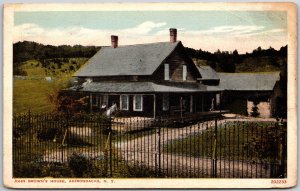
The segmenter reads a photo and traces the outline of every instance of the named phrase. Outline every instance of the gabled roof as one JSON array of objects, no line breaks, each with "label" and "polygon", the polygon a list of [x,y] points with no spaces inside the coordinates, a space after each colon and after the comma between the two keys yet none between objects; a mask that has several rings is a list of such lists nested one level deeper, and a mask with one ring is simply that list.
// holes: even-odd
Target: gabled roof
[{"label": "gabled roof", "polygon": [[182,46],[181,42],[179,41],[174,43],[168,42],[164,42],[145,44],[141,44],[124,46],[120,46],[116,48],[108,47],[104,47],[99,50],[88,62],[75,73],[74,76],[83,77],[109,76],[132,75],[151,75],[160,65],[173,51],[179,44]]},{"label": "gabled roof", "polygon": [[218,80],[220,79],[217,74],[217,73],[214,69],[209,66],[196,66],[198,70],[201,75],[202,78],[200,79],[207,80]]},{"label": "gabled roof", "polygon": [[193,87],[191,86],[174,85],[158,84],[151,82],[91,82],[85,84],[81,87],[80,88],[76,87],[72,87],[68,90],[79,91],[89,92],[93,92],[118,93],[144,93],[165,92],[182,93],[203,92],[218,92],[223,90],[217,87],[212,87],[201,84],[194,85]]},{"label": "gabled roof", "polygon": [[220,78],[220,82],[219,87],[225,90],[247,91],[272,91],[276,83],[280,78],[279,72],[270,72],[268,73],[217,73]]}]

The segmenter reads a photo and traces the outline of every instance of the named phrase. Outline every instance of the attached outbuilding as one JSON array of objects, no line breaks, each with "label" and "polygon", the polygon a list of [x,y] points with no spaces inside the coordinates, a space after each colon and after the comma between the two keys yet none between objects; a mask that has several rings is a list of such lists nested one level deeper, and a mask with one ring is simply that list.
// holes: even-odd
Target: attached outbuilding
[{"label": "attached outbuilding", "polygon": [[231,112],[245,115],[254,116],[265,118],[276,116],[276,114],[280,106],[287,103],[280,103],[283,96],[282,90],[279,85],[280,77],[280,72],[269,72],[267,73],[217,73],[220,79],[219,87],[225,90],[222,92],[221,99],[222,108],[229,109]]}]

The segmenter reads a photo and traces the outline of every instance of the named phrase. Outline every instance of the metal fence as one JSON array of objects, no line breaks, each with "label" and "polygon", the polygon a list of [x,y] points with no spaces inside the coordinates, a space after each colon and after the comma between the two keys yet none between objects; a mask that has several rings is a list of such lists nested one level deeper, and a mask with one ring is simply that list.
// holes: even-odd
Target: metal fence
[{"label": "metal fence", "polygon": [[59,115],[33,115],[29,113],[24,115],[14,115],[13,120],[13,167],[14,177],[128,177],[203,178],[284,178],[287,170],[286,159],[287,154],[286,143],[286,123],[281,121],[252,121],[248,119],[214,119],[209,121],[172,118],[157,119],[141,117],[123,117],[106,118],[95,115],[77,115],[73,116]]}]

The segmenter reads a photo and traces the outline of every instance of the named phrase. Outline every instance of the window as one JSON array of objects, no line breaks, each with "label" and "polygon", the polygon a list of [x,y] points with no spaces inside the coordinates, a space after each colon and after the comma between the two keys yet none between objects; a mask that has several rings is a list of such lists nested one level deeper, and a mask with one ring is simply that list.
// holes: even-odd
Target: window
[{"label": "window", "polygon": [[134,101],[133,105],[134,104],[133,106],[133,110],[136,111],[143,111],[143,96],[141,95],[136,95],[135,94],[134,99],[133,103]]},{"label": "window", "polygon": [[220,94],[216,94],[216,105],[219,105],[220,103]]},{"label": "window", "polygon": [[127,95],[121,95],[120,98],[120,109],[123,110],[129,110],[129,96]]},{"label": "window", "polygon": [[190,95],[190,112],[193,112],[193,95]]},{"label": "window", "polygon": [[169,109],[169,94],[163,94],[163,111],[168,111]]},{"label": "window", "polygon": [[95,95],[92,95],[92,105],[94,106],[98,106],[98,102],[99,96]]},{"label": "window", "polygon": [[101,98],[101,106],[99,106],[103,109],[107,107],[108,105],[108,95],[102,95]]},{"label": "window", "polygon": [[170,76],[169,75],[169,64],[164,64],[164,78],[165,80],[169,80]]},{"label": "window", "polygon": [[183,81],[187,80],[187,66],[185,65],[183,65],[183,76],[182,74],[183,78]]}]

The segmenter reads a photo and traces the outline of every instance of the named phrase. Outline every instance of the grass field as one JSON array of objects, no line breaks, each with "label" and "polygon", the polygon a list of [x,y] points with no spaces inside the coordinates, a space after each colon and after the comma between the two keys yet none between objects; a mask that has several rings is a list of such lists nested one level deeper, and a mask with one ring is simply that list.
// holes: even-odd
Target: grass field
[{"label": "grass field", "polygon": [[182,139],[173,140],[164,146],[163,151],[169,153],[178,154],[196,157],[208,157],[229,158],[239,160],[249,159],[250,160],[259,158],[265,160],[270,160],[273,150],[277,149],[276,140],[276,135],[273,133],[280,133],[275,131],[274,132],[275,124],[270,122],[248,122],[246,123],[238,122],[228,123],[222,125],[217,130],[217,138],[215,143],[214,139],[214,128],[206,130],[200,133],[194,134]]},{"label": "grass field", "polygon": [[[24,72],[28,75],[23,78],[14,78],[13,89],[13,113],[21,113],[31,111],[35,113],[49,113],[55,109],[55,105],[49,101],[49,95],[54,93],[66,87],[67,87],[73,73],[81,66],[86,62],[87,58],[73,58],[69,59],[50,59],[42,61],[32,60],[27,61],[23,63],[21,67]],[[45,78],[46,76],[50,77],[54,80],[48,82]],[[42,62],[47,63],[47,67],[43,66]]]}]

